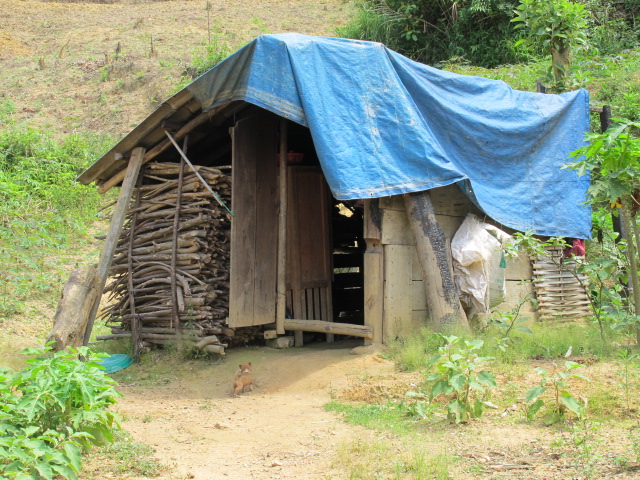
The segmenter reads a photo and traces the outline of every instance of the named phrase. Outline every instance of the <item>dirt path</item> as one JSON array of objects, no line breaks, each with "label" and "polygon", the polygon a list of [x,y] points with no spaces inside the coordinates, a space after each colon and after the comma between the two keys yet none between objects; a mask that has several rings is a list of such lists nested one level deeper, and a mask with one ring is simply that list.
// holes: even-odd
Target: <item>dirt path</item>
[{"label": "dirt path", "polygon": [[[328,348],[326,344],[299,349],[280,351],[263,348],[232,350],[223,363],[196,369],[164,386],[151,387],[147,385],[123,384],[121,390],[125,397],[119,404],[118,410],[125,420],[122,425],[136,440],[155,447],[157,460],[171,467],[159,479],[259,479],[314,479],[341,478],[331,465],[335,451],[341,443],[373,432],[346,424],[321,407],[332,398],[332,393],[343,389],[364,376],[387,375],[393,371],[393,365],[372,354],[350,355],[352,342],[340,342]],[[237,398],[230,397],[231,381],[238,363],[252,361],[257,385],[255,389]]]}]

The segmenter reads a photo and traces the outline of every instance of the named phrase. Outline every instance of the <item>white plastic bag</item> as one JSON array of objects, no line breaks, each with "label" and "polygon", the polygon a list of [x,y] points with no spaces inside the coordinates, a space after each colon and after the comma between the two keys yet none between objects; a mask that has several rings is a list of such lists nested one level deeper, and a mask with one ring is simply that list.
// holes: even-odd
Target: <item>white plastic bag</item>
[{"label": "white plastic bag", "polygon": [[454,236],[451,243],[455,280],[463,305],[476,313],[486,313],[491,307],[503,302],[505,295],[505,270],[506,266],[501,247],[503,241],[511,237],[492,225],[481,222],[474,214],[468,214],[464,221]]}]

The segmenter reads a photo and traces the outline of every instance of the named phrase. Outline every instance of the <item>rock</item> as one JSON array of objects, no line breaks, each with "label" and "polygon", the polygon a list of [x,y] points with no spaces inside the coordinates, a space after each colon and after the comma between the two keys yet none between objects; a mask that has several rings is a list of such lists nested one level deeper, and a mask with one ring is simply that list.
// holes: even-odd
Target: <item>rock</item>
[{"label": "rock", "polygon": [[271,348],[280,349],[289,348],[294,346],[294,336],[283,336],[277,338],[266,340],[266,346]]}]

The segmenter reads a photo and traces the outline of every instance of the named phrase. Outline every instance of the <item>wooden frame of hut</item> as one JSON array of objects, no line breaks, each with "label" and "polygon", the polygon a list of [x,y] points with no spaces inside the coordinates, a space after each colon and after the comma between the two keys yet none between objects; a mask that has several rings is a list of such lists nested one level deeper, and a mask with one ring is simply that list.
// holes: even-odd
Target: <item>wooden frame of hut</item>
[{"label": "wooden frame of hut", "polygon": [[[476,213],[491,222],[453,182],[427,191],[340,202],[332,196],[320,161],[317,140],[301,120],[294,121],[297,110],[287,102],[281,103],[284,114],[250,101],[239,100],[225,88],[247,95],[250,89],[223,67],[219,83],[214,68],[199,84],[220,90],[214,101],[197,94],[198,88],[185,88],[169,99],[78,178],[84,184],[96,182],[101,194],[120,184],[120,192],[96,275],[102,292],[110,274],[117,277],[108,289],[120,292],[117,307],[110,306],[112,337],[132,337],[137,350],[146,343],[163,343],[188,334],[200,349],[219,354],[242,330],[268,338],[294,331],[296,344],[303,345],[303,332],[325,333],[328,342],[336,335],[363,337],[366,343],[385,343],[425,325],[443,326],[437,322],[463,313],[452,280],[449,241],[468,213]],[[507,303],[499,308],[510,309],[531,293],[532,269],[527,258],[510,262],[506,272]],[[249,55],[257,55],[252,43],[233,57],[230,68],[247,66]],[[93,301],[83,341],[88,341],[100,301]],[[265,41],[281,45],[286,36],[267,36]],[[160,178],[155,172],[172,170],[172,178]],[[362,45],[347,45],[360,51]],[[147,244],[138,240],[146,234]],[[227,82],[239,82],[232,89]],[[163,219],[156,225],[149,219]],[[157,291],[149,293],[153,282]]]}]

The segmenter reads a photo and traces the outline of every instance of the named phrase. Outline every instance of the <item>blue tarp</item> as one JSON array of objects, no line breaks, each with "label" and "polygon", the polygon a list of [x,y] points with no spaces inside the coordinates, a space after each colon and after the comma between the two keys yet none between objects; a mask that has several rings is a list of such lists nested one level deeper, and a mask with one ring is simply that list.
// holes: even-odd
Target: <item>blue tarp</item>
[{"label": "blue tarp", "polygon": [[589,128],[589,100],[587,91],[581,90],[558,95],[516,91],[503,82],[442,71],[410,60],[378,43],[290,34],[260,36],[195,81],[188,88],[207,110],[234,100],[243,100],[309,127],[321,165],[334,196],[341,200],[372,198],[425,190],[460,182],[485,213],[500,223],[521,231],[531,230],[542,235],[590,238],[590,208],[584,205],[589,179],[561,169],[570,152],[584,145],[584,134]]}]

